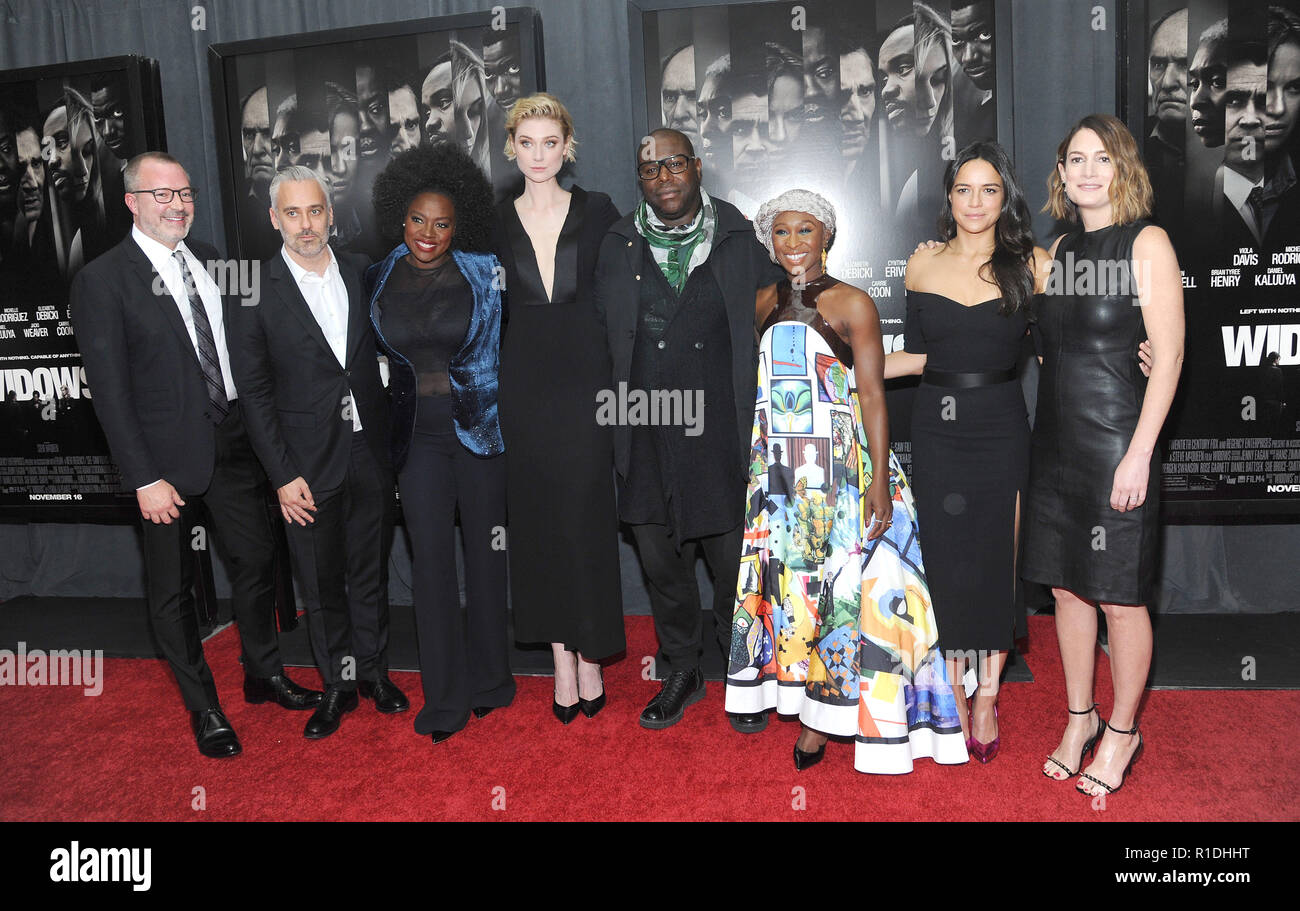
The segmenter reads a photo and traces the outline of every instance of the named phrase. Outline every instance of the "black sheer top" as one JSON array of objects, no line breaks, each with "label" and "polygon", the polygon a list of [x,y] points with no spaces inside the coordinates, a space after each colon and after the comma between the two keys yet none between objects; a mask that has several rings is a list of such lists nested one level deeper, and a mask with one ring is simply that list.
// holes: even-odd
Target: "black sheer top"
[{"label": "black sheer top", "polygon": [[381,329],[387,341],[413,364],[417,379],[417,395],[421,397],[448,395],[450,391],[448,364],[463,344],[474,306],[473,290],[451,257],[436,268],[424,269],[410,265],[406,257],[401,257],[394,266],[383,291]]}]

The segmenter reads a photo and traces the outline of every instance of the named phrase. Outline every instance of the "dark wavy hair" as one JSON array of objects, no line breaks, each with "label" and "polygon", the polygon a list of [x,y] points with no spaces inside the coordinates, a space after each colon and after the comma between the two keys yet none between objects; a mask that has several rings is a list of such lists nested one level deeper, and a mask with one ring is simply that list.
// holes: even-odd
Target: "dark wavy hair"
[{"label": "dark wavy hair", "polygon": [[1031,214],[1008,155],[1001,145],[993,141],[979,140],[964,147],[948,165],[944,177],[944,204],[938,220],[938,231],[945,241],[954,239],[957,230],[951,207],[950,195],[961,167],[972,160],[982,160],[991,165],[998,174],[1004,189],[1002,206],[995,229],[995,246],[990,260],[981,266],[979,276],[998,285],[1002,298],[998,313],[1008,316],[1028,306],[1034,292],[1033,254],[1034,240],[1031,228]]},{"label": "dark wavy hair", "polygon": [[494,199],[491,185],[484,174],[459,145],[451,142],[442,142],[429,146],[420,146],[398,154],[374,180],[372,195],[377,227],[385,239],[395,245],[403,241],[405,220],[411,203],[422,193],[431,192],[443,195],[451,200],[455,211],[455,225],[451,248],[469,252],[491,252],[492,220],[494,213]]}]

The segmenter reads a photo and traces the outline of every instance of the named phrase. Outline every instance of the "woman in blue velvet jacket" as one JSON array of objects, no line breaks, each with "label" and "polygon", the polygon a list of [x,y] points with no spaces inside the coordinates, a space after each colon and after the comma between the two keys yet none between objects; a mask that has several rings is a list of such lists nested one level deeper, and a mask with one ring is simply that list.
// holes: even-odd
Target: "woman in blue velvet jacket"
[{"label": "woman in blue velvet jacket", "polygon": [[[511,702],[516,691],[508,660],[506,605],[507,598],[505,468],[497,405],[501,302],[498,259],[490,252],[493,199],[489,181],[460,147],[446,143],[403,151],[376,178],[373,192],[377,224],[395,241],[400,241],[383,261],[370,267],[366,275],[374,331],[388,360],[392,403],[392,454],[412,556],[414,602],[425,705],[415,719],[415,729],[439,744],[464,727],[472,711],[478,718]],[[455,525],[458,512],[463,533],[467,610],[461,611],[455,556]]]}]

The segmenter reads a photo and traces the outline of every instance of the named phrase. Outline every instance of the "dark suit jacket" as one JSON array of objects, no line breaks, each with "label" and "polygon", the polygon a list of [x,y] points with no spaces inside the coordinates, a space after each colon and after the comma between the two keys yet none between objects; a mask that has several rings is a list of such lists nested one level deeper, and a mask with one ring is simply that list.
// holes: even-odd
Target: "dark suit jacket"
[{"label": "dark suit jacket", "polygon": [[1281,195],[1278,206],[1261,241],[1257,241],[1240,214],[1223,192],[1224,166],[1220,166],[1215,177],[1214,212],[1217,232],[1212,239],[1219,251],[1234,253],[1241,247],[1253,247],[1259,251],[1261,267],[1272,266],[1271,254],[1282,251],[1288,245],[1300,243],[1300,182]]},{"label": "dark suit jacket", "polygon": [[[146,255],[129,233],[120,243],[82,268],[75,276],[70,293],[70,311],[96,413],[128,492],[164,478],[183,496],[202,494],[209,487],[214,463],[215,414],[195,349],[175,301],[165,290],[160,295],[152,290],[157,273]],[[202,262],[219,258],[216,250],[198,241],[185,240],[186,246]],[[224,323],[228,331],[236,304],[231,297],[223,296]]]},{"label": "dark suit jacket", "polygon": [[343,400],[350,394],[359,412],[365,436],[379,465],[389,468],[389,400],[380,378],[375,340],[361,283],[364,257],[334,252],[348,295],[348,323],[345,365],[341,366],[279,251],[261,265],[259,295],[254,305],[238,307],[230,332],[232,362],[249,438],[273,485],[279,488],[301,475],[316,496],[343,486],[351,455],[353,425]]},{"label": "dark suit jacket", "polygon": [[[718,217],[711,252],[701,268],[709,268],[722,291],[730,336],[732,364],[718,366],[730,375],[734,389],[739,451],[747,464],[750,447],[756,394],[758,337],[755,324],[756,291],[785,277],[755,235],[753,224],[734,205],[712,195]],[[611,358],[615,386],[630,379],[640,303],[640,279],[647,244],[635,228],[635,210],[614,223],[601,244],[593,284],[593,304],[606,332]],[[620,475],[626,477],[630,463],[631,429],[627,424],[614,427],[615,465]]]}]

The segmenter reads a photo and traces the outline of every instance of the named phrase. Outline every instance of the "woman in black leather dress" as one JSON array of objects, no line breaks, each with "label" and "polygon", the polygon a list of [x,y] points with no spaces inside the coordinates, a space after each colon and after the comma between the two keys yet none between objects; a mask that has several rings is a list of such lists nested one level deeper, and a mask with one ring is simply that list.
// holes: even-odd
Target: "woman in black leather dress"
[{"label": "woman in black leather dress", "polygon": [[[1042,360],[1025,523],[1024,578],[1052,586],[1070,715],[1064,738],[1042,769],[1046,776],[1063,781],[1083,771],[1077,789],[1091,797],[1116,791],[1143,749],[1135,719],[1150,665],[1152,637],[1148,608],[1156,581],[1159,483],[1158,437],[1174,395],[1182,362],[1184,323],[1181,279],[1175,254],[1165,231],[1146,220],[1152,205],[1152,189],[1132,135],[1115,116],[1096,114],[1083,118],[1059,145],[1057,166],[1049,181],[1048,211],[1056,218],[1077,221],[1081,227],[1054,242],[1052,272],[1036,307],[1036,333]],[[1114,695],[1111,717],[1104,725],[1093,699],[1098,605],[1106,615]],[[1149,381],[1143,380],[1136,355],[1142,338],[1150,337],[1152,364]],[[1085,752],[1095,754],[1086,771],[1081,769]]]},{"label": "woman in black leather dress", "polygon": [[[904,349],[886,356],[885,379],[916,373],[923,376],[912,407],[913,481],[922,547],[931,558],[926,566],[936,619],[968,751],[981,762],[992,761],[1001,746],[996,712],[1001,674],[1015,639],[1025,634],[1024,601],[1018,589],[1016,558],[1022,499],[1028,480],[1030,439],[1025,400],[1015,373],[1037,275],[1044,276],[1049,254],[1033,244],[1029,211],[1005,150],[994,142],[975,142],[960,151],[946,169],[940,227],[946,243],[915,252],[906,272],[907,314]],[[961,681],[968,667],[973,667],[980,684],[969,709]]]}]

